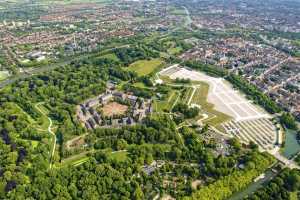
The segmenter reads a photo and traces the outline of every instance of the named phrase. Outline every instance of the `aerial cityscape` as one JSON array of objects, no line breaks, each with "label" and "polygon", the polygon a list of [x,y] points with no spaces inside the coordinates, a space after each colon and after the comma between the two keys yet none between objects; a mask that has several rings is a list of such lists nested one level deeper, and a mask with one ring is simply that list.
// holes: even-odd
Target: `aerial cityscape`
[{"label": "aerial cityscape", "polygon": [[76,200],[227,200],[300,200],[300,0],[63,0],[0,0],[0,199],[7,200],[39,199]]}]

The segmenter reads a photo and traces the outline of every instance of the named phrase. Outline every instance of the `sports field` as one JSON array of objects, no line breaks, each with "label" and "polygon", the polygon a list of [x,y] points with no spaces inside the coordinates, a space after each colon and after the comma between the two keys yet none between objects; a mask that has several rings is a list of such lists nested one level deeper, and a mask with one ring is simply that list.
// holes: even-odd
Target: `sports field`
[{"label": "sports field", "polygon": [[133,63],[127,68],[128,70],[136,72],[139,76],[142,76],[147,75],[154,71],[155,70],[163,64],[163,61],[160,59],[154,59],[150,60],[140,60]]}]

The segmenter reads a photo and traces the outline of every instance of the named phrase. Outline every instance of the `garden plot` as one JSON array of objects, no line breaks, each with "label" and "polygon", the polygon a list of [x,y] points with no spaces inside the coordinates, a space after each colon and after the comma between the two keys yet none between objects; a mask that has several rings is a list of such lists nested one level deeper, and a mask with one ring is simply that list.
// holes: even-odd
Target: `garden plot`
[{"label": "garden plot", "polygon": [[160,72],[161,75],[166,75],[173,79],[180,78],[189,79],[193,81],[200,81],[207,82],[210,87],[208,97],[208,102],[214,104],[215,109],[228,115],[232,117],[237,121],[250,120],[252,119],[267,118],[270,116],[261,109],[254,105],[248,100],[239,92],[233,89],[233,88],[228,82],[221,78],[211,77],[203,73],[185,68],[181,68],[177,65],[174,65]]}]

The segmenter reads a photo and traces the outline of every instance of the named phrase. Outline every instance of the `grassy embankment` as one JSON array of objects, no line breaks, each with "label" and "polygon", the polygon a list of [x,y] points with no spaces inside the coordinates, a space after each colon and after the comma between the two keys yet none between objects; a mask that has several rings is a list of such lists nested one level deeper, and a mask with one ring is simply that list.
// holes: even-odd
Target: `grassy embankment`
[{"label": "grassy embankment", "polygon": [[203,112],[208,115],[208,118],[202,122],[207,123],[210,125],[215,126],[216,126],[222,123],[231,119],[231,117],[225,114],[214,109],[214,105],[208,102],[207,99],[209,90],[209,86],[207,83],[201,82],[201,84],[199,88],[198,87],[192,99],[192,101],[191,103],[200,105]]}]

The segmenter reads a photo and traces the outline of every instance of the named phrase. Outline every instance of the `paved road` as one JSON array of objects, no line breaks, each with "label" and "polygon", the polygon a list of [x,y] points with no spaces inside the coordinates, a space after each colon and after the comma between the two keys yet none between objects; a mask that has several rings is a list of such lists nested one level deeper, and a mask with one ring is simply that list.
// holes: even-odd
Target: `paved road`
[{"label": "paved road", "polygon": [[300,167],[295,161],[287,159],[287,158],[283,156],[278,152],[272,155],[277,159],[277,160],[281,162],[287,167],[291,169],[300,169]]}]

